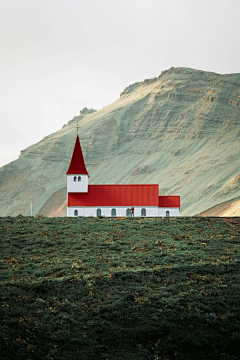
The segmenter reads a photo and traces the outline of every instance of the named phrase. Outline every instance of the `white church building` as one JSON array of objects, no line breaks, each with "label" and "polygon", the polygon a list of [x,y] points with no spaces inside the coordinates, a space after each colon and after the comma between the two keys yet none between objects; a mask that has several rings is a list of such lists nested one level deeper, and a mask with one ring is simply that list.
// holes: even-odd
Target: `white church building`
[{"label": "white church building", "polygon": [[180,196],[159,196],[159,188],[158,184],[144,184],[100,185],[89,185],[89,175],[86,168],[78,134],[77,136],[70,165],[67,173],[67,216],[93,216],[120,217],[132,216],[139,217],[162,217],[171,216],[175,217],[180,215]]}]

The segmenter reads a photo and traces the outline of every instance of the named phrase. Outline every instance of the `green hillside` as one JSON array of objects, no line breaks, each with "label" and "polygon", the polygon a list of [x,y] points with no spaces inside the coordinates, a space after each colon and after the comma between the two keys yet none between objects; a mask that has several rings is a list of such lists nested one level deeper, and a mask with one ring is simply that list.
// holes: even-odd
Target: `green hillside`
[{"label": "green hillside", "polygon": [[239,227],[220,220],[205,218],[160,218],[156,219],[122,218],[35,218],[19,216],[0,218],[1,248],[1,276],[0,351],[2,360],[50,359],[54,360],[71,359],[137,360],[208,359],[238,359],[240,355],[240,276],[239,272],[240,258]]},{"label": "green hillside", "polygon": [[[181,195],[181,215],[188,216],[199,214],[221,203],[234,201],[240,197],[240,174],[239,170],[240,146],[240,74],[229,74],[223,75],[186,68],[171,68],[155,78],[142,81],[127,87],[115,102],[97,111],[85,108],[75,117],[59,130],[21,152],[20,158],[0,169],[0,216],[30,215],[30,204],[33,203],[33,214],[56,217],[66,215],[66,172],[70,163],[78,127],[85,163],[90,176],[90,184],[159,184],[159,195]],[[239,209],[234,216],[240,216]]]}]

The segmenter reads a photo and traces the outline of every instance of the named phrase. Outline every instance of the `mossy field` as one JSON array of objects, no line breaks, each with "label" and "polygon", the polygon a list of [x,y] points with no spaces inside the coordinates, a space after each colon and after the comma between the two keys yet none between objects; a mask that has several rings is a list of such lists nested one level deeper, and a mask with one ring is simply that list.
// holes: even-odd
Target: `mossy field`
[{"label": "mossy field", "polygon": [[0,350],[1,360],[47,359],[51,360],[74,359],[133,360],[212,359],[240,359],[240,237],[239,218],[230,224],[220,219],[193,217],[187,218],[51,218],[18,216],[0,218],[1,252],[0,264],[1,268]]}]

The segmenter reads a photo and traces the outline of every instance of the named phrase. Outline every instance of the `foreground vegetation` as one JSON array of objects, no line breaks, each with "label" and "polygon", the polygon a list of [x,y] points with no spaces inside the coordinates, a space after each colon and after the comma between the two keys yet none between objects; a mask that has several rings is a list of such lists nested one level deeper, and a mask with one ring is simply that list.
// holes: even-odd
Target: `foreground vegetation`
[{"label": "foreground vegetation", "polygon": [[94,218],[34,218],[21,216],[16,218],[0,218],[1,250],[1,276],[0,351],[2,360],[25,359],[92,359],[118,360],[145,359],[239,359],[240,327],[240,233],[239,228],[220,221],[204,218],[122,219]]}]

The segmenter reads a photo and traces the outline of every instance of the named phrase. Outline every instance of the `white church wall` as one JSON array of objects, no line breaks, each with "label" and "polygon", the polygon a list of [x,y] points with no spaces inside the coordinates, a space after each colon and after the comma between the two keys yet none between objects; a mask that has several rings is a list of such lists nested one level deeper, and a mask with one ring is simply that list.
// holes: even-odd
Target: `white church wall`
[{"label": "white church wall", "polygon": [[[124,217],[126,216],[126,212],[128,208],[130,209],[132,207],[128,206],[130,207],[69,207],[67,209],[67,216],[76,216],[73,211],[77,210],[78,212],[78,216],[97,216],[97,209],[101,209],[101,215],[104,216],[108,217],[112,217],[112,209],[116,209],[116,216],[113,217]],[[138,217],[141,216],[141,211],[143,208],[146,209],[146,217],[157,217],[158,215],[158,207],[134,207],[134,217]]]},{"label": "white church wall", "polygon": [[[88,192],[88,177],[87,175],[67,175],[67,192]],[[78,181],[79,176],[80,176],[81,181]],[[76,179],[76,181],[74,181],[74,176]]]},{"label": "white church wall", "polygon": [[161,217],[165,217],[167,216],[167,211],[169,211],[169,215],[168,216],[172,217],[179,216],[180,216],[180,209],[178,208],[167,208],[159,207],[158,210],[158,216]]}]

